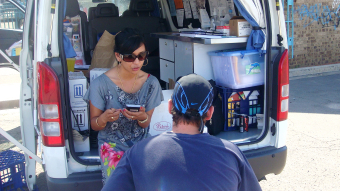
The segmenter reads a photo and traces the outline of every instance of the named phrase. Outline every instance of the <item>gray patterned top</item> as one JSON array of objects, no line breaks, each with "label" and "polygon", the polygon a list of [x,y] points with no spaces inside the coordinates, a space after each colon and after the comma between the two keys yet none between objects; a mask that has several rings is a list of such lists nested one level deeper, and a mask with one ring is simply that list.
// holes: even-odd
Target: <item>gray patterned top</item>
[{"label": "gray patterned top", "polygon": [[[126,104],[135,104],[143,106],[148,111],[158,106],[164,98],[163,97],[162,90],[157,79],[154,76],[150,75],[142,86],[140,90],[135,93],[125,93],[122,89],[112,82],[110,78],[104,74],[98,77],[91,83],[89,88],[84,97],[85,102],[91,100],[92,105],[101,110],[104,111],[109,108],[122,109],[126,108]],[[135,143],[147,137],[149,131],[149,127],[143,128],[139,126],[137,120],[132,120],[125,117],[121,113],[119,119],[113,122],[108,122],[105,128],[98,133],[98,142],[99,146],[105,142],[109,142],[116,143],[116,149],[124,151],[131,147]]]}]

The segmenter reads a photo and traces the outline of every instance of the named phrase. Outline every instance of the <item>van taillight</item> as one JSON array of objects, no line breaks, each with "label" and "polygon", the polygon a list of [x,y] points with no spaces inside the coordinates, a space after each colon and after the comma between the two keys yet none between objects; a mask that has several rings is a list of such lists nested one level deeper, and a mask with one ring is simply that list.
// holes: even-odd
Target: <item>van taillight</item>
[{"label": "van taillight", "polygon": [[285,50],[281,58],[279,63],[278,76],[278,100],[277,121],[282,121],[287,119],[288,118],[288,114],[289,94],[289,67],[288,50]]},{"label": "van taillight", "polygon": [[52,69],[46,64],[42,62],[38,62],[38,85],[39,83],[38,90],[38,106],[40,126],[42,137],[43,144],[46,146],[55,147],[60,147],[65,145],[63,131],[63,126],[61,118],[61,109],[60,88],[59,81],[57,76]]}]

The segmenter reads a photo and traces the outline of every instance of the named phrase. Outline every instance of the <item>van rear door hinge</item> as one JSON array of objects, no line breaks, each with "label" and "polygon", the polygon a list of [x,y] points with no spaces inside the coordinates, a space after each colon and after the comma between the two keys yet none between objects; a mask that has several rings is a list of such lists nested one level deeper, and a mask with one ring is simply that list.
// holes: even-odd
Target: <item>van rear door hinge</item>
[{"label": "van rear door hinge", "polygon": [[272,136],[274,136],[276,133],[276,129],[275,122],[271,127]]}]

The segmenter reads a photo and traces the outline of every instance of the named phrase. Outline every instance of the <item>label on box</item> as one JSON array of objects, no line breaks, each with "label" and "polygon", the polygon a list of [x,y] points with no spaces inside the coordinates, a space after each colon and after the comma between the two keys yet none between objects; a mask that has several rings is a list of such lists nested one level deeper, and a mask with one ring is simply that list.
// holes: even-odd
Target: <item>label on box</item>
[{"label": "label on box", "polygon": [[[79,131],[80,128],[80,131],[89,130],[88,121],[88,111],[87,107],[73,107],[72,109],[71,118],[72,124],[72,128],[78,131]],[[79,125],[79,129],[78,127]]]},{"label": "label on box", "polygon": [[229,26],[216,26],[216,29],[229,29]]},{"label": "label on box", "polygon": [[83,99],[83,97],[87,90],[87,81],[85,77],[82,72],[70,72],[69,75],[69,92],[71,107],[76,107],[87,106],[87,104]]},{"label": "label on box", "polygon": [[249,22],[245,21],[241,22],[238,22],[238,36],[249,36],[252,30],[252,28]]},{"label": "label on box", "polygon": [[229,26],[216,26],[216,30],[217,32],[221,32],[225,34],[227,36],[231,35],[230,34],[230,30]]},{"label": "label on box", "polygon": [[246,66],[246,74],[248,75],[257,74],[261,73],[261,71],[259,63],[255,63],[247,65]]}]

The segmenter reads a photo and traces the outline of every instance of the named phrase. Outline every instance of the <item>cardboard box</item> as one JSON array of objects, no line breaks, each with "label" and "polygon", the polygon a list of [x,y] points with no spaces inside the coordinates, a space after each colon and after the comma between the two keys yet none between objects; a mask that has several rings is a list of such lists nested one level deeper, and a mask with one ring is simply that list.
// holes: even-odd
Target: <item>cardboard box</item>
[{"label": "cardboard box", "polygon": [[75,72],[82,72],[87,79],[89,79],[89,70],[85,69],[74,69]]},{"label": "cardboard box", "polygon": [[90,71],[90,83],[96,78],[110,69],[111,68],[95,68],[91,70]]},{"label": "cardboard box", "polygon": [[[164,132],[172,131],[172,127],[173,123],[172,116],[168,111],[168,100],[171,99],[171,96],[173,92],[173,88],[168,90],[162,90],[163,95],[164,97],[164,101],[162,101],[160,105],[156,107],[153,113],[150,124],[149,135],[154,136],[160,134]],[[208,129],[205,125],[203,132],[204,133],[208,133]]]},{"label": "cardboard box", "polygon": [[87,80],[83,73],[84,72],[69,72],[69,92],[71,107],[76,107],[87,106],[87,103],[83,100],[83,96],[84,96],[87,90]]},{"label": "cardboard box", "polygon": [[238,16],[233,16],[229,22],[230,32],[230,36],[245,37],[249,36],[252,30],[252,27],[248,21],[247,21],[242,17]]},{"label": "cardboard box", "polygon": [[90,151],[90,147],[89,138],[88,136],[85,140],[79,139],[75,139],[74,137],[74,144],[75,152],[86,152]]},{"label": "cardboard box", "polygon": [[223,35],[230,36],[230,27],[228,26],[216,26],[216,30],[217,32],[221,32],[225,34]]},{"label": "cardboard box", "polygon": [[259,129],[263,129],[264,123],[264,115],[262,114],[256,114],[257,128]]},{"label": "cardboard box", "polygon": [[[81,131],[89,130],[88,110],[87,106],[85,107],[72,107],[71,117],[72,127],[74,130]],[[79,129],[78,127],[79,124]]]}]

